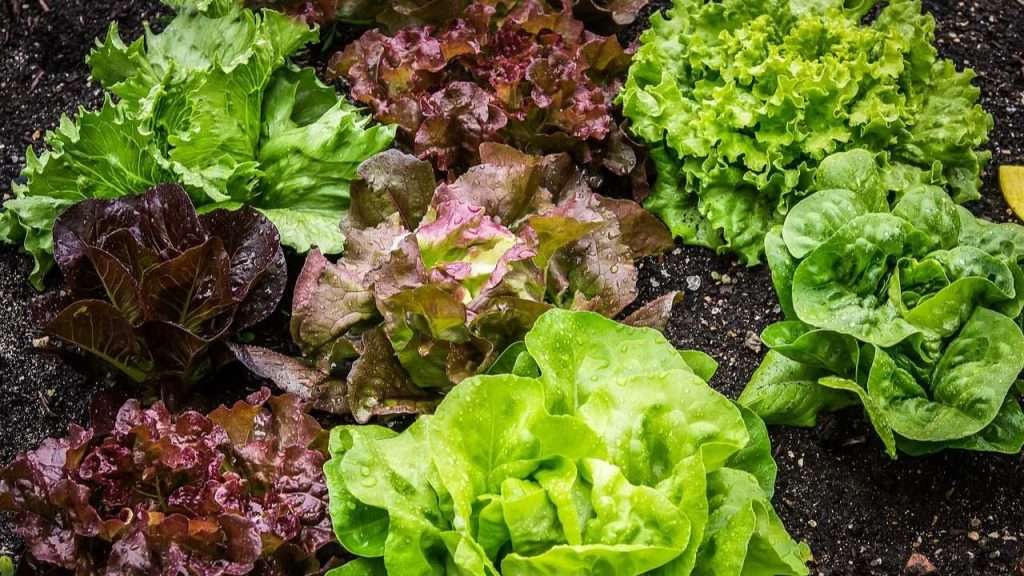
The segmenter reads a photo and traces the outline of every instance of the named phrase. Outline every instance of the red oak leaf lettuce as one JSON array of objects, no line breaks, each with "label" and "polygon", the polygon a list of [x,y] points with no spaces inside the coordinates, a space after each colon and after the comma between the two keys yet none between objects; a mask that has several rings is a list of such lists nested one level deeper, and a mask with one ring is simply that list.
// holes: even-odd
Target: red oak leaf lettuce
[{"label": "red oak leaf lettuce", "polygon": [[[659,253],[673,244],[665,226],[633,202],[603,198],[592,191],[567,155],[531,156],[504,145],[485,143],[479,149],[482,162],[452,182],[435,186],[429,164],[396,150],[381,153],[361,165],[345,230],[349,244],[344,258],[332,264],[318,252],[311,252],[295,286],[291,325],[292,337],[306,358],[304,362],[258,348],[236,346],[236,355],[256,373],[272,379],[287,390],[305,393],[327,411],[350,412],[361,422],[375,415],[428,410],[451,385],[488,369],[508,346],[521,340],[539,316],[552,306],[598,312],[609,317],[618,315],[637,297],[635,258]],[[658,326],[671,309],[671,298],[635,315],[639,322]]]},{"label": "red oak leaf lettuce", "polygon": [[0,510],[15,512],[15,532],[24,539],[31,562],[54,566],[82,574],[148,575],[153,574],[239,575],[253,573],[276,575],[318,573],[317,550],[333,540],[327,508],[327,492],[322,468],[325,458],[320,427],[294,395],[272,396],[265,389],[228,408],[223,406],[206,415],[191,411],[175,416],[160,402],[148,409],[131,399],[123,405],[112,422],[94,422],[94,428],[84,429],[72,424],[67,438],[45,440],[38,449],[19,455],[0,474]]},{"label": "red oak leaf lettuce", "polygon": [[573,16],[571,2],[558,11],[542,0],[472,2],[456,16],[424,25],[410,25],[391,33],[376,29],[368,31],[331,60],[331,70],[348,81],[354,99],[369,106],[380,121],[398,125],[406,145],[421,159],[430,159],[442,172],[476,164],[479,145],[484,142],[505,142],[531,152],[571,151],[580,163],[602,168],[621,176],[633,171],[639,162],[625,139],[611,136],[620,132],[610,112],[630,57],[614,36],[602,36],[585,30],[583,23]]},{"label": "red oak leaf lettuce", "polygon": [[[467,0],[251,0],[247,4],[257,7],[273,7],[295,16],[307,23],[322,23],[336,20],[356,24],[378,24],[389,31],[396,31],[404,27],[418,25],[440,25],[459,16],[468,4]],[[604,28],[627,25],[633,22],[650,0],[577,0],[572,3],[576,15],[585,21]],[[510,6],[515,4],[515,0],[491,0],[488,4]]]},{"label": "red oak leaf lettuce", "polygon": [[179,386],[194,383],[216,365],[218,343],[266,318],[280,302],[287,281],[286,264],[276,228],[264,215],[248,207],[236,211],[218,210],[198,216],[186,191],[175,185],[161,185],[142,195],[111,200],[85,200],[63,213],[54,224],[54,253],[65,283],[56,312],[45,319],[44,332],[108,364],[135,381]]}]

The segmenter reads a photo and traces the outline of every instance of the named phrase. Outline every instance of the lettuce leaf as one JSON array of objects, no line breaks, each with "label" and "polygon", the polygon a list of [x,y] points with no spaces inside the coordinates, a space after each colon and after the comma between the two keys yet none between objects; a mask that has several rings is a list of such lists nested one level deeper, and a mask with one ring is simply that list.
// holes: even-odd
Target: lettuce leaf
[{"label": "lettuce leaf", "polygon": [[872,156],[859,150],[827,157],[818,173],[818,185],[830,187],[804,198],[766,240],[773,278],[788,319],[768,327],[761,336],[771,350],[739,399],[770,423],[813,426],[819,413],[861,404],[892,457],[899,449],[910,454],[925,454],[948,448],[1016,453],[1024,446],[1024,425],[1015,384],[1024,364],[1024,334],[1021,330],[1021,311],[1024,306],[1024,227],[1012,224],[993,224],[973,216],[940,188],[923,184],[907,190],[891,211],[877,194],[880,179]]},{"label": "lettuce leaf", "polygon": [[[408,26],[441,25],[459,16],[470,0],[248,0],[249,5],[273,7],[307,22],[325,23],[337,20],[353,24],[368,25],[376,24],[392,33]],[[635,21],[640,11],[648,4],[650,0],[575,0],[572,4],[574,12],[577,16],[596,27],[604,28],[628,25]],[[503,0],[498,6],[511,6],[515,4],[515,0]]]},{"label": "lettuce leaf", "polygon": [[337,226],[349,204],[350,183],[360,162],[391,145],[395,128],[370,124],[370,119],[317,80],[313,70],[293,68],[288,59],[318,36],[316,31],[276,12],[241,9],[236,2],[182,2],[181,11],[159,35],[148,30],[144,37],[125,45],[115,23],[89,56],[92,76],[119,100],[115,104],[108,100],[98,112],[81,112],[76,120],[64,119],[57,130],[47,135],[48,150],[39,157],[29,151],[24,180],[0,215],[0,241],[22,243],[36,261],[31,280],[38,288],[52,264],[51,224],[66,207],[86,198],[110,199],[140,193],[157,184],[174,181],[183,185],[201,211],[249,205],[260,210],[277,226],[284,244],[303,253],[315,245],[328,254],[342,251],[344,238]]},{"label": "lettuce leaf", "polygon": [[764,255],[763,238],[807,193],[821,162],[832,153],[861,148],[878,158],[884,195],[897,198],[913,184],[944,185],[956,202],[979,198],[980,172],[991,154],[982,150],[993,119],[980,107],[971,69],[958,73],[953,63],[938,58],[934,43],[934,20],[921,12],[920,0],[888,1],[869,25],[860,18],[878,2],[731,0],[675,0],[665,13],[654,15],[635,55],[620,99],[633,133],[652,147],[658,180],[646,205],[687,243],[736,253],[744,263],[757,264]]},{"label": "lettuce leaf", "polygon": [[608,571],[618,574],[806,575],[810,550],[790,538],[770,503],[775,471],[767,436],[760,420],[708,387],[666,339],[653,330],[627,327],[592,313],[552,310],[541,317],[526,337],[525,353],[535,357],[540,377],[500,374],[468,378],[450,391],[433,416],[423,416],[402,434],[378,426],[342,426],[332,430],[327,474],[335,532],[346,549],[360,558],[338,574],[425,574],[450,572],[479,575],[557,573],[587,574]]}]

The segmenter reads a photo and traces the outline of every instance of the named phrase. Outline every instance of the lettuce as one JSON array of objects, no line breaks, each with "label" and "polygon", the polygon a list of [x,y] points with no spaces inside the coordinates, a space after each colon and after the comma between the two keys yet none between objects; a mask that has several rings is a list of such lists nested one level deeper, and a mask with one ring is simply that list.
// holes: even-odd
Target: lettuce
[{"label": "lettuce", "polygon": [[979,198],[980,171],[991,154],[978,149],[985,143],[993,120],[978,104],[979,90],[971,84],[973,71],[957,72],[952,62],[937,58],[932,17],[921,13],[920,0],[889,1],[869,25],[860,20],[877,1],[723,0],[675,0],[670,10],[652,17],[650,29],[644,32],[620,99],[634,134],[650,145],[659,178],[647,204],[686,243],[737,253],[748,265],[761,261],[765,235],[802,199],[822,160],[834,152],[862,148],[878,154],[887,193],[896,195],[921,182],[946,187],[957,203]]},{"label": "lettuce", "polygon": [[[345,228],[349,241],[344,258],[332,264],[318,251],[311,252],[295,285],[291,323],[292,337],[307,359],[303,362],[253,347],[235,347],[240,359],[254,371],[293,391],[306,390],[324,409],[353,414],[360,423],[375,415],[429,410],[452,384],[490,368],[509,345],[521,340],[537,318],[552,306],[593,311],[609,316],[619,315],[637,297],[635,258],[660,253],[672,244],[667,228],[633,201],[608,199],[593,193],[567,155],[531,156],[500,144],[483,144],[479,153],[484,161],[453,182],[437,185],[430,163],[391,149],[362,163],[352,191],[353,202]],[[677,296],[672,293],[635,312],[628,321],[649,326],[663,325]],[[344,382],[338,375],[352,362]]]},{"label": "lettuce", "polygon": [[182,10],[161,34],[150,33],[127,46],[119,37],[116,22],[88,58],[93,77],[119,99],[115,105],[109,98],[98,112],[80,112],[76,121],[64,118],[58,129],[47,135],[48,150],[38,157],[30,150],[24,174],[26,183],[15,187],[15,196],[0,214],[0,241],[20,242],[36,261],[31,280],[38,288],[53,263],[51,232],[54,219],[72,204],[88,198],[108,199],[137,194],[164,181],[181,183],[202,211],[248,205],[262,211],[278,228],[283,243],[303,253],[315,244],[328,253],[340,253],[344,241],[337,225],[349,202],[349,185],[360,162],[389,146],[395,133],[392,127],[370,126],[367,118],[317,80],[313,70],[293,68],[287,59],[318,36],[315,31],[271,10],[256,13],[237,7],[235,2],[175,2]]},{"label": "lettuce", "polygon": [[[391,32],[395,32],[407,26],[441,25],[459,16],[470,0],[248,0],[248,5],[273,7],[307,22],[323,23],[335,20],[356,24],[377,24]],[[589,23],[603,27],[628,25],[634,21],[650,0],[576,0],[572,2],[575,13]],[[490,5],[511,6],[517,4],[516,0],[504,0]]]},{"label": "lettuce", "polygon": [[135,381],[163,385],[164,398],[183,392],[217,366],[216,357],[224,356],[223,341],[269,317],[285,292],[287,280],[286,262],[276,229],[265,216],[247,206],[235,211],[219,210],[198,216],[185,191],[174,185],[161,185],[141,195],[109,200],[85,199],[67,210],[54,222],[55,257],[65,282],[61,290],[37,299],[37,315],[45,333],[101,361]]},{"label": "lettuce", "polygon": [[763,422],[710,388],[673,346],[654,330],[626,327],[592,313],[553,310],[542,316],[527,335],[521,353],[533,363],[537,375],[499,374],[469,378],[451,391],[432,416],[423,416],[402,434],[379,426],[341,426],[331,431],[330,459],[325,466],[334,530],[341,544],[359,559],[332,574],[585,574],[714,574],[718,576],[749,574],[806,575],[809,550],[791,539],[770,504],[776,471]]},{"label": "lettuce", "polygon": [[899,450],[915,456],[948,448],[1016,453],[1024,446],[1024,417],[1014,385],[1024,367],[1024,334],[1021,329],[1024,300],[1024,226],[989,223],[956,206],[944,190],[927,184],[909,189],[890,211],[884,199],[884,183],[869,152],[858,150],[833,155],[823,161],[816,180],[817,191],[793,207],[782,226],[774,226],[765,242],[775,287],[788,318],[765,329],[762,338],[771,350],[739,399],[768,422],[813,427],[818,413],[861,404],[891,457]]},{"label": "lettuce", "polygon": [[441,1],[430,6],[448,5],[452,12],[435,25],[411,24],[391,33],[370,29],[331,59],[331,70],[349,82],[352,98],[370,107],[378,120],[400,126],[399,137],[420,158],[429,160],[440,170],[458,173],[478,162],[477,150],[482,142],[506,143],[531,153],[572,152],[579,163],[592,167],[595,176],[626,176],[643,167],[612,115],[612,105],[630,58],[615,36],[601,36],[589,31],[573,15],[569,1],[557,10],[544,0],[524,0],[513,2],[474,2],[463,8]]},{"label": "lettuce", "polygon": [[319,573],[318,551],[333,543],[323,465],[326,458],[322,440],[323,431],[294,395],[271,396],[266,387],[229,407],[221,406],[207,414],[188,410],[175,416],[160,402],[148,408],[131,399],[119,407],[102,401],[95,406],[92,427],[84,429],[72,423],[67,438],[44,440],[37,449],[18,455],[0,471],[0,510],[14,513],[14,530],[27,546],[23,571],[49,573],[56,569],[79,574],[252,574],[275,575]]}]

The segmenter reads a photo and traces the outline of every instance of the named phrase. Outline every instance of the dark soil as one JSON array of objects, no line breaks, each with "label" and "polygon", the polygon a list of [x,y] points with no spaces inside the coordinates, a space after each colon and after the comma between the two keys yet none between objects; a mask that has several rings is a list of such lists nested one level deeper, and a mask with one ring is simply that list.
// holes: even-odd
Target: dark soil
[{"label": "dark soil", "polygon": [[[779,471],[776,506],[791,533],[809,542],[816,556],[811,573],[824,576],[899,575],[912,552],[924,553],[945,576],[1024,576],[1024,459],[1018,456],[950,452],[930,458],[888,460],[869,426],[857,412],[832,415],[815,430],[772,429]],[[43,132],[80,105],[95,106],[102,95],[97,87],[89,84],[84,58],[93,42],[115,18],[125,38],[139,35],[142,21],[158,22],[164,12],[154,0],[0,0],[0,195],[6,191],[22,167],[26,145],[37,145]],[[687,293],[669,325],[669,334],[678,346],[707,350],[723,363],[712,385],[735,398],[763,355],[756,334],[781,315],[765,268],[740,268],[732,259],[691,248],[680,248],[667,255],[642,263],[641,289],[645,300],[674,289]],[[1013,219],[999,193],[993,169],[1000,164],[1024,163],[1024,0],[925,1],[926,8],[936,16],[940,51],[961,65],[976,69],[984,104],[997,120],[992,136],[993,161],[985,176],[985,198],[972,208],[995,221]],[[63,434],[68,423],[84,419],[91,396],[103,384],[82,378],[55,359],[34,353],[27,308],[32,292],[25,282],[31,262],[10,247],[0,248],[0,464],[50,435]],[[0,519],[0,555],[18,552],[8,524]]]}]

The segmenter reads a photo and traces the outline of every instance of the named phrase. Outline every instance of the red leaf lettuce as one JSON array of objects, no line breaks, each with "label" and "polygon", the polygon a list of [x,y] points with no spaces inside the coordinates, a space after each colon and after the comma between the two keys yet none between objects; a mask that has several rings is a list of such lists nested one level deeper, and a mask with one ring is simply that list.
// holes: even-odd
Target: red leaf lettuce
[{"label": "red leaf lettuce", "polygon": [[239,575],[246,574],[311,574],[319,571],[315,552],[333,540],[327,509],[327,493],[322,468],[325,459],[319,426],[294,395],[272,397],[266,388],[229,408],[222,406],[207,415],[190,411],[174,417],[161,402],[147,409],[133,399],[121,406],[114,421],[87,430],[72,424],[67,438],[45,440],[38,449],[20,455],[0,473],[0,510],[15,511],[15,532],[24,539],[32,561],[86,574],[148,575],[153,574]]},{"label": "red leaf lettuce", "polygon": [[[467,0],[251,0],[247,4],[260,7],[273,7],[295,16],[308,23],[322,23],[336,20],[356,24],[378,24],[390,31],[396,31],[404,27],[420,25],[440,25],[459,16],[468,4]],[[650,0],[576,0],[570,3],[579,17],[589,22],[606,27],[610,25],[626,25],[634,22],[640,12]],[[515,0],[491,0],[488,4],[510,6],[515,4]]]},{"label": "red leaf lettuce", "polygon": [[[85,200],[65,211],[54,224],[55,257],[66,283],[55,314],[45,322],[45,333],[102,360],[137,382],[188,384],[198,380],[214,366],[218,343],[264,319],[277,307],[287,283],[286,263],[276,228],[265,216],[248,206],[236,211],[218,210],[199,216],[185,191],[176,185],[161,185],[142,195],[110,200]],[[54,296],[44,297],[52,304]]]},{"label": "red leaf lettuce", "polygon": [[[500,144],[483,144],[479,152],[483,161],[453,182],[436,186],[428,163],[394,150],[379,154],[360,166],[345,232],[349,241],[346,255],[334,265],[316,251],[310,254],[295,286],[291,331],[308,364],[257,348],[236,348],[236,353],[254,371],[277,382],[283,388],[316,398],[324,410],[353,413],[360,422],[374,415],[427,410],[450,385],[487,369],[509,345],[521,340],[538,316],[553,306],[617,315],[636,299],[636,258],[661,252],[672,244],[666,227],[633,202],[603,198],[592,191],[567,155],[531,156]],[[635,316],[643,324],[658,325],[671,308],[671,298]],[[345,382],[339,377],[354,359]]]},{"label": "red leaf lettuce", "polygon": [[573,16],[571,2],[558,11],[542,0],[473,2],[455,17],[433,25],[409,25],[391,34],[374,28],[332,58],[331,69],[350,83],[352,98],[371,107],[379,121],[398,125],[406,145],[421,159],[430,159],[442,172],[476,164],[479,145],[484,142],[504,142],[531,152],[571,151],[580,163],[602,168],[620,176],[637,168],[636,153],[622,136],[610,111],[630,57],[614,36],[603,36],[590,32]]}]

